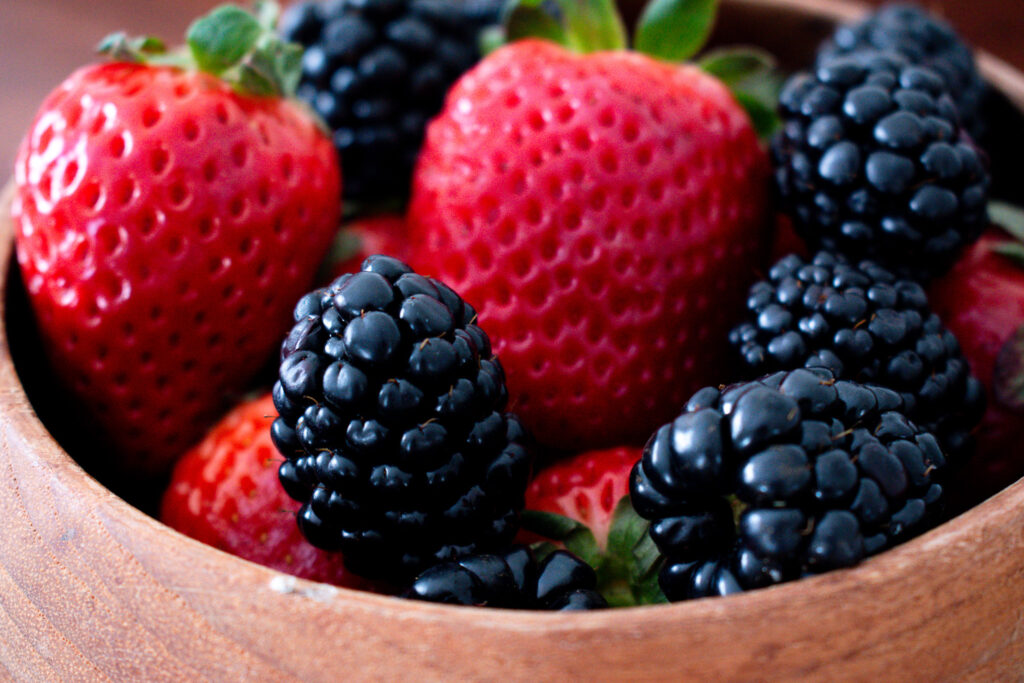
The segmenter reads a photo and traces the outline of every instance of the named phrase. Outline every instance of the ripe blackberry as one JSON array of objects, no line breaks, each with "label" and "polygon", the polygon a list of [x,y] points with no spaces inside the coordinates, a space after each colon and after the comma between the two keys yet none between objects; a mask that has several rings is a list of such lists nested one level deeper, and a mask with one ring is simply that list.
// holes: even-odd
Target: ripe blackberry
[{"label": "ripe blackberry", "polygon": [[949,24],[920,7],[910,4],[893,4],[878,10],[861,21],[839,27],[830,39],[818,49],[818,62],[864,49],[892,51],[904,55],[912,63],[930,68],[942,76],[948,91],[958,106],[962,124],[977,141],[981,137],[983,122],[982,107],[987,95],[987,87],[977,69],[972,50]]},{"label": "ripe blackberry", "polygon": [[884,386],[899,393],[908,416],[939,439],[948,455],[959,462],[970,449],[970,433],[984,413],[984,388],[973,375],[954,335],[944,327],[936,314],[931,311],[925,291],[914,281],[899,278],[869,260],[854,264],[840,256],[822,250],[808,263],[795,254],[782,258],[769,270],[769,278],[751,286],[747,301],[748,319],[733,329],[728,338],[741,359],[746,379],[775,371],[809,367],[827,367],[839,378]]},{"label": "ripe blackberry", "polygon": [[404,597],[449,604],[525,609],[556,610],[560,611],[605,608],[608,604],[595,589],[597,578],[594,569],[568,551],[556,550],[538,563],[528,547],[517,546],[502,554],[480,554],[436,565],[426,570],[414,580]]},{"label": "ripe blackberry", "polygon": [[324,2],[308,1],[291,5],[282,15],[279,30],[284,38],[305,46],[298,96],[309,104],[331,128],[344,175],[343,192],[346,199],[365,201],[405,198],[427,121],[439,112],[449,86],[480,59],[478,38],[482,29],[499,21],[500,0],[470,0],[461,3],[448,0],[336,0]]},{"label": "ripe blackberry", "polygon": [[781,372],[720,389],[708,387],[694,394],[680,416],[654,433],[631,474],[630,489],[634,509],[651,522],[649,534],[665,558],[658,579],[669,601],[728,594],[787,581],[805,575],[850,566],[927,528],[943,499],[942,477],[947,463],[936,439],[907,419],[896,391],[834,378],[825,367]]},{"label": "ripe blackberry", "polygon": [[893,53],[863,52],[823,61],[813,74],[801,73],[789,79],[779,99],[784,126],[772,141],[777,192],[781,206],[812,250],[822,248],[840,252],[854,259],[870,258],[901,275],[922,279],[945,272],[965,246],[976,240],[987,221],[986,205],[990,180],[982,154],[959,128],[956,107],[945,90],[940,76]]},{"label": "ripe blackberry", "polygon": [[294,316],[296,323],[282,347],[279,377],[271,393],[280,416],[271,426],[276,447],[286,458],[278,473],[287,493],[303,504],[298,516],[299,527],[314,546],[343,552],[348,568],[364,576],[403,581],[436,562],[508,546],[516,532],[530,469],[524,434],[515,416],[503,413],[507,397],[503,371],[485,333],[475,324],[476,312],[444,283],[413,273],[408,266],[390,257],[371,256],[358,273],[343,275],[328,287],[308,294],[297,303]]}]

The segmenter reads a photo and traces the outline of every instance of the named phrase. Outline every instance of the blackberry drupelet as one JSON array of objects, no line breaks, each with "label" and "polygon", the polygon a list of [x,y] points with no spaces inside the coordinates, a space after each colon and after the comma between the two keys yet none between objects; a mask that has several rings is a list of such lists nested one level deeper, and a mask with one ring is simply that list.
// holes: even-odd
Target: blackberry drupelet
[{"label": "blackberry drupelet", "polygon": [[769,270],[769,278],[750,287],[747,302],[748,319],[730,331],[729,340],[740,356],[746,380],[774,371],[821,366],[829,368],[839,378],[883,386],[900,393],[907,416],[937,437],[950,458],[959,463],[969,452],[972,441],[970,433],[984,414],[984,388],[973,375],[954,335],[944,327],[936,314],[931,311],[925,290],[914,281],[901,279],[869,260],[854,264],[840,256],[822,250],[808,263],[795,254],[782,258]]},{"label": "blackberry drupelet", "polygon": [[864,49],[886,50],[903,54],[912,63],[930,68],[943,77],[946,87],[959,109],[962,124],[977,141],[980,137],[984,123],[982,111],[988,89],[976,66],[972,50],[949,24],[920,7],[910,4],[894,4],[880,9],[861,21],[839,27],[830,39],[818,49],[818,62]]},{"label": "blackberry drupelet", "polygon": [[279,29],[283,37],[306,47],[298,96],[311,105],[330,127],[343,169],[343,193],[346,199],[361,201],[405,199],[427,121],[439,112],[449,86],[480,59],[478,40],[481,30],[499,20],[501,0],[469,0],[461,3],[448,0],[337,0],[322,2],[306,1],[291,5],[282,16]]},{"label": "blackberry drupelet", "polygon": [[538,563],[528,547],[516,546],[504,553],[475,555],[435,565],[416,577],[404,597],[448,604],[562,611],[605,608],[608,604],[595,589],[597,578],[594,569],[568,551],[557,549]]},{"label": "blackberry drupelet", "polygon": [[388,256],[371,256],[358,273],[343,275],[328,287],[305,295],[295,307],[295,324],[282,346],[279,376],[272,393],[280,417],[271,426],[276,447],[286,458],[278,474],[288,494],[303,503],[297,523],[312,545],[344,553],[346,565],[360,575],[402,582],[436,562],[507,547],[516,533],[531,465],[519,420],[503,412],[507,399],[504,374],[485,333],[475,324],[476,312],[445,284],[413,273],[408,266]]},{"label": "blackberry drupelet", "polygon": [[925,529],[933,521],[942,501],[946,459],[934,436],[916,426],[903,414],[900,396],[892,390],[836,379],[825,367],[774,373],[755,381],[699,390],[690,400],[680,416],[654,433],[631,474],[630,489],[634,509],[651,523],[649,533],[665,559],[658,577],[663,592],[670,601],[740,592],[852,565]]},{"label": "blackberry drupelet", "polygon": [[779,99],[784,126],[771,142],[777,192],[781,207],[792,218],[795,228],[814,250],[821,248],[841,252],[853,259],[872,258],[896,273],[922,280],[945,272],[963,248],[977,238],[987,221],[986,206],[990,181],[984,156],[959,127],[956,108],[936,73],[893,53],[861,52],[821,62],[813,74],[801,73],[789,79]]}]

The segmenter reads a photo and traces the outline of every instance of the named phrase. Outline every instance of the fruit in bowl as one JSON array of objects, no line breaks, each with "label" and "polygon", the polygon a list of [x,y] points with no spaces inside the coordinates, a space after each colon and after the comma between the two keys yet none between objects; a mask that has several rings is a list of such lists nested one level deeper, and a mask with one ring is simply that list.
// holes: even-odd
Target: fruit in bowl
[{"label": "fruit in bowl", "polygon": [[[3,499],[9,522],[2,547],[35,538],[0,556],[13,586],[11,642],[23,646],[11,668],[76,670],[89,664],[112,676],[140,670],[229,676],[242,670],[253,678],[322,678],[346,665],[368,676],[396,674],[410,668],[480,677],[511,664],[517,677],[579,673],[580,666],[604,675],[751,677],[764,674],[767,652],[778,676],[812,672],[879,675],[911,660],[926,676],[961,671],[992,673],[1019,661],[1021,645],[1015,638],[1013,606],[1024,599],[1011,577],[1020,571],[1008,549],[1019,543],[1021,488],[1019,483],[920,538],[886,551],[857,567],[729,597],[682,604],[560,615],[431,605],[298,579],[236,558],[175,533],[131,507],[84,474],[35,419],[22,386],[39,396],[38,364],[25,342],[32,329],[3,328],[15,347],[17,368],[5,355],[0,370],[15,402],[3,432],[11,493]],[[444,318],[365,308],[341,316],[350,298],[339,289],[318,304],[328,332],[339,355],[374,345],[345,342],[347,327],[379,312],[396,321],[403,350],[407,335]],[[737,2],[725,5],[724,27],[759,26],[767,15],[780,27],[799,25],[809,15],[784,3]],[[539,584],[514,579],[522,555],[500,554],[484,560],[461,556],[444,572],[463,581],[488,583],[476,569],[503,562],[517,587],[526,587],[537,601]],[[861,481],[900,475],[863,436],[849,436],[876,459],[874,466],[857,461],[856,474]],[[658,448],[654,440],[644,457],[663,491],[674,487],[661,456],[685,447]],[[751,476],[747,482],[757,502],[788,482]],[[317,408],[341,409],[325,399],[303,406],[302,415],[330,428],[330,417]],[[118,633],[118,650],[140,653],[130,664],[118,664],[120,655],[102,647],[107,633]],[[924,658],[937,638],[956,638],[963,646]],[[756,421],[736,430],[737,442],[747,428],[770,440],[793,429],[776,433]],[[895,408],[895,391],[868,390],[878,407]],[[720,409],[735,424],[758,411],[730,410],[723,394]],[[785,401],[785,409],[771,415],[786,426],[799,418]],[[7,293],[8,319],[19,319],[17,290]],[[841,523],[825,522],[819,536],[850,527],[848,515]],[[726,647],[742,623],[748,647]],[[754,475],[776,473],[767,456],[758,460]],[[891,648],[893,628],[915,636],[901,640],[905,647]],[[451,332],[446,325],[421,342],[431,346]],[[84,608],[76,620],[60,610],[69,601]],[[298,335],[285,345],[289,351],[305,351],[297,346],[315,335]],[[782,38],[762,35],[764,45],[778,51]],[[831,647],[808,652],[807,644],[824,639]],[[561,449],[538,453],[542,461],[561,457]],[[931,486],[913,489],[927,505]],[[870,324],[849,320],[852,335]],[[313,373],[314,385],[323,389],[327,376]],[[453,321],[453,304],[436,298]],[[788,623],[784,633],[771,627],[781,619]],[[352,447],[332,441],[329,452]],[[902,423],[890,420],[888,439]],[[339,642],[360,645],[349,649],[328,646]],[[308,393],[292,391],[292,400],[304,400]],[[996,585],[1002,591],[997,600],[988,595]],[[316,446],[316,430],[303,439]],[[842,390],[862,401],[864,392]],[[75,643],[75,651],[60,648],[59,643]],[[402,296],[406,301],[430,291]]]}]

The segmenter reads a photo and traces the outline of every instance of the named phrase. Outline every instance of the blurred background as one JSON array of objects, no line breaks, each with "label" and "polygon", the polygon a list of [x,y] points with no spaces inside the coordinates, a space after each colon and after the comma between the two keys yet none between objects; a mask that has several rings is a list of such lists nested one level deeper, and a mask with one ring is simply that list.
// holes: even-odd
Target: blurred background
[{"label": "blurred background", "polygon": [[[77,67],[94,59],[94,47],[104,35],[119,30],[134,34],[148,33],[158,35],[171,44],[179,43],[191,19],[219,3],[211,0],[0,0],[0,184],[10,176],[17,145],[44,96]],[[1024,70],[1024,0],[918,0],[923,4],[944,16],[972,43]],[[868,4],[881,5],[885,0],[868,0]]]}]

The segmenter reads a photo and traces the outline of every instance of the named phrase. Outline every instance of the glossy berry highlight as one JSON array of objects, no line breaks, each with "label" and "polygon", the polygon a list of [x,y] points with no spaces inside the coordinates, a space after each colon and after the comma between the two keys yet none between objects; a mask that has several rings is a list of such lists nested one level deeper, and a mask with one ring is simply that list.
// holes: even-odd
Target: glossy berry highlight
[{"label": "glossy berry highlight", "polygon": [[990,181],[986,159],[961,129],[957,108],[938,74],[895,53],[862,52],[821,61],[812,73],[801,73],[789,79],[779,99],[784,126],[772,141],[777,195],[781,206],[811,248],[840,252],[855,260],[870,258],[898,274],[921,280],[946,272],[963,249],[976,239],[987,222],[986,206]]},{"label": "glossy berry highlight", "polygon": [[665,558],[658,578],[669,601],[736,593],[852,565],[929,527],[941,507],[947,459],[935,438],[906,418],[899,394],[888,389],[837,379],[825,368],[773,373],[755,381],[697,391],[676,420],[661,427],[651,438],[630,477],[631,502],[640,515],[650,520],[650,536]]}]

